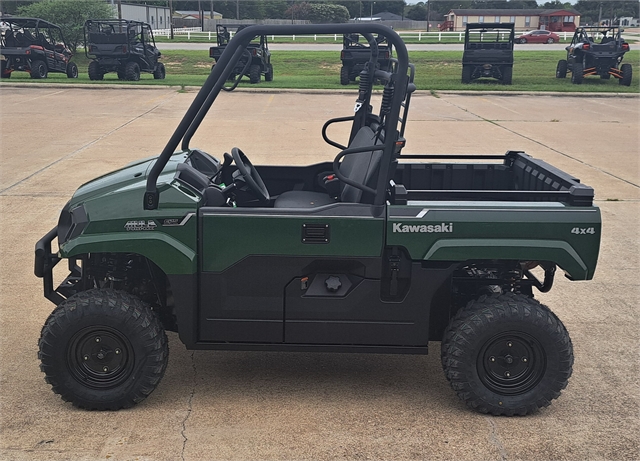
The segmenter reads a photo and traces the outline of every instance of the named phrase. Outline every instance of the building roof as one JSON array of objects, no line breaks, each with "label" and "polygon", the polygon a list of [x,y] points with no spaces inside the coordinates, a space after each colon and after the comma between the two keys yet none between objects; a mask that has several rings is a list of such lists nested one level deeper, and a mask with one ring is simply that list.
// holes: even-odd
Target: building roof
[{"label": "building roof", "polygon": [[566,12],[575,15],[580,15],[580,13],[572,9],[550,9],[546,10],[536,9],[453,9],[449,12],[453,13],[457,16],[533,16],[548,15],[560,12]]},{"label": "building roof", "polygon": [[403,17],[399,15],[385,11],[386,12],[381,12],[373,15],[373,17],[376,17],[381,19],[382,20],[386,20],[399,21],[403,20]]}]

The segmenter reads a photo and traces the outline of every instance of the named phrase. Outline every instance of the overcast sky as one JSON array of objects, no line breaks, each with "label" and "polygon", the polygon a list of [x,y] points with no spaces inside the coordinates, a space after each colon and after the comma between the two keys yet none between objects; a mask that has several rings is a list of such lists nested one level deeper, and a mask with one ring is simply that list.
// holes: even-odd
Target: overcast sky
[{"label": "overcast sky", "polygon": [[[407,4],[413,4],[417,3],[421,1],[425,3],[426,3],[426,0],[405,0]],[[547,3],[545,2],[549,0],[537,0],[538,4],[542,4]],[[563,2],[568,1],[573,4],[575,4],[577,0],[562,0]]]}]

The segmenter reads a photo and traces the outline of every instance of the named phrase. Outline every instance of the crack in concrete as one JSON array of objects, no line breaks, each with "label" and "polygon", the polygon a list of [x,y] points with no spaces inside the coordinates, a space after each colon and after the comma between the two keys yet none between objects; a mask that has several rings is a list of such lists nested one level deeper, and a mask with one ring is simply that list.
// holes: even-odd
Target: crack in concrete
[{"label": "crack in concrete", "polygon": [[186,435],[186,424],[191,415],[192,409],[192,400],[194,396],[196,387],[197,370],[195,365],[194,356],[195,352],[192,352],[190,358],[191,356],[191,363],[193,371],[193,383],[191,392],[188,400],[187,409],[187,413],[181,424],[182,426],[181,435],[183,439],[183,444],[181,454],[181,460],[185,461],[185,456],[186,446],[188,439]]},{"label": "crack in concrete", "polygon": [[568,158],[598,171],[635,187],[640,188],[640,185],[620,177],[603,169],[560,151],[537,140],[529,137],[523,134],[519,133],[500,124],[498,121],[487,119],[475,113],[452,102],[447,100],[446,102],[457,108],[477,117],[483,121],[490,123],[515,135],[523,138],[550,150],[558,154]]},{"label": "crack in concrete", "polygon": [[70,158],[106,138],[123,128],[152,112],[156,109],[164,104],[178,93],[173,93],[170,98],[165,99],[150,109],[138,115],[103,135],[91,141],[70,153],[62,157],[43,167],[12,185],[0,190],[0,195],[1,195],[55,165],[65,160]]},{"label": "crack in concrete", "polygon": [[486,415],[485,418],[490,424],[490,429],[489,440],[498,450],[500,454],[502,461],[507,461],[508,458],[506,450],[500,439],[498,434],[497,427],[492,417]]}]

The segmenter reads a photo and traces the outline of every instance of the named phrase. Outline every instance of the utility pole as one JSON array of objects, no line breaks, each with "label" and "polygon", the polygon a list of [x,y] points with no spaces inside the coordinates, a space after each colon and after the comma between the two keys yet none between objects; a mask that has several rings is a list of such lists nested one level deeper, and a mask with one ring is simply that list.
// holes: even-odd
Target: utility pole
[{"label": "utility pole", "polygon": [[427,32],[431,31],[430,30],[430,0],[427,0]]},{"label": "utility pole", "polygon": [[239,20],[240,18],[240,17],[239,0],[236,0],[236,20]]},{"label": "utility pole", "polygon": [[598,27],[601,23],[602,13],[602,2],[600,2],[599,7],[599,12],[598,23]]},{"label": "utility pole", "polygon": [[170,26],[170,37],[172,41],[174,39],[173,20],[173,11],[172,0],[168,0],[169,10],[170,10],[169,14]]},{"label": "utility pole", "polygon": [[121,0],[117,0],[117,1],[118,19],[122,20],[122,15]]}]

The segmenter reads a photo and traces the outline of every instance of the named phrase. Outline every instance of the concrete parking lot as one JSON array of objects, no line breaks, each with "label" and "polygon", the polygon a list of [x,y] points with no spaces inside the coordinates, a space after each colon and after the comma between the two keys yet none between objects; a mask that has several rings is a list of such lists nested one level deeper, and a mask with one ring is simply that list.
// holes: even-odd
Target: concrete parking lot
[{"label": "concrete parking lot", "polygon": [[[571,334],[575,355],[574,372],[565,391],[550,407],[528,417],[503,418],[476,414],[465,407],[449,387],[440,367],[439,343],[432,343],[430,356],[187,351],[174,333],[170,333],[170,360],[163,381],[147,400],[132,409],[116,412],[86,412],[63,402],[44,381],[37,358],[37,342],[41,327],[54,306],[43,298],[41,280],[33,276],[33,244],[56,224],[60,209],[80,184],[132,161],[160,153],[196,93],[167,89],[97,89],[10,86],[0,85],[0,255],[0,460],[268,460],[399,459],[462,460],[634,460],[640,458],[640,291],[637,272],[640,265],[640,221],[639,106],[637,97],[581,97],[417,94],[412,101],[405,153],[498,153],[519,149],[569,172],[596,189],[596,203],[602,210],[603,232],[599,266],[593,281],[575,283],[558,276],[553,290],[538,297],[558,314]],[[237,145],[256,163],[305,164],[334,158],[336,150],[322,141],[320,130],[327,118],[348,115],[357,95],[235,92],[221,96],[191,144],[217,156]]]}]

